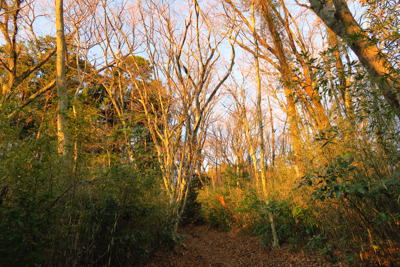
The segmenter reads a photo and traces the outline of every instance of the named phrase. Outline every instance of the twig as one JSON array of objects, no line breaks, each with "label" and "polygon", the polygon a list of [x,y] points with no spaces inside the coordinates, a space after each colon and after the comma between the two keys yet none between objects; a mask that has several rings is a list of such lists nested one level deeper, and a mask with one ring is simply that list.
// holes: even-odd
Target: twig
[{"label": "twig", "polygon": [[209,245],[211,245],[221,237],[221,233],[217,238],[214,238],[216,239],[212,241]]},{"label": "twig", "polygon": [[99,180],[108,179],[110,179],[110,177],[101,177],[103,178],[99,178],[88,181],[79,181],[75,183],[64,191],[60,196],[58,196],[56,200],[54,200],[50,207],[46,210],[48,211],[42,215],[42,218],[53,208],[58,201],[65,197],[67,192],[71,190],[73,188],[80,184],[87,184],[95,182]]},{"label": "twig", "polygon": [[[68,188],[59,196],[57,198],[47,210],[47,213],[51,210],[58,201],[70,190],[78,184],[81,183],[85,182],[84,181],[81,181],[77,182]],[[42,216],[42,218],[44,217],[46,213],[45,212]]]},{"label": "twig", "polygon": [[209,225],[203,234],[204,236],[206,234],[209,229],[211,225],[210,223]]}]

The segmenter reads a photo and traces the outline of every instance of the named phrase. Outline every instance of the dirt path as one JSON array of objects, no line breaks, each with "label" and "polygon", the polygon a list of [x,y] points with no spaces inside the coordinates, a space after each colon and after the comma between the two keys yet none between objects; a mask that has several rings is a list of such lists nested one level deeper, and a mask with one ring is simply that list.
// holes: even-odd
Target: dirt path
[{"label": "dirt path", "polygon": [[183,246],[176,246],[173,251],[166,252],[162,251],[157,252],[146,266],[183,266],[187,267],[194,266],[222,266],[226,267],[235,266],[319,266],[315,257],[309,255],[302,251],[297,251],[291,250],[286,246],[275,249],[265,246],[261,246],[258,237],[251,237],[233,232],[221,232],[211,229],[207,230],[207,226],[188,226],[180,229],[178,232],[186,237],[182,240]]}]

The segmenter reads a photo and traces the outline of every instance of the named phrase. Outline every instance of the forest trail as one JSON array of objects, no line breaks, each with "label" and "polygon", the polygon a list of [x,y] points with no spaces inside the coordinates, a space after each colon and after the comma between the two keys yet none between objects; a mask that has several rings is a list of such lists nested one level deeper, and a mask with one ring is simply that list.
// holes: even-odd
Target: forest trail
[{"label": "forest trail", "polygon": [[179,233],[184,236],[182,241],[183,245],[176,246],[172,251],[158,251],[150,260],[146,266],[161,266],[165,267],[174,266],[183,266],[187,267],[194,266],[202,267],[217,266],[221,267],[250,266],[319,266],[317,258],[303,251],[289,249],[288,245],[284,245],[278,248],[272,250],[270,246],[261,246],[259,237],[252,237],[236,232],[238,231],[223,232],[203,226],[186,226],[179,229]]}]

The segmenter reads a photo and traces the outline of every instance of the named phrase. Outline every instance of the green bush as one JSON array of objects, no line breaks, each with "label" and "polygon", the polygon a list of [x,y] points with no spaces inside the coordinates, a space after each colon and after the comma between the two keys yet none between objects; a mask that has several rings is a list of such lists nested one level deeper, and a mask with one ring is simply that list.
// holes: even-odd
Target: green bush
[{"label": "green bush", "polygon": [[[208,188],[200,191],[198,196],[198,200],[201,204],[201,217],[208,223],[212,226],[223,229],[228,229],[232,226],[233,222],[227,210],[223,207],[218,198],[219,193]],[[220,194],[223,196],[225,195]]]},{"label": "green bush", "polygon": [[[358,164],[357,160],[361,155],[350,156],[347,152],[345,155],[336,158],[325,166],[303,177],[297,188],[305,188],[311,191],[310,197],[314,204],[320,206],[320,213],[328,213],[328,221],[321,219],[319,223],[325,225],[325,232],[331,237],[329,241],[337,247],[344,246],[356,241],[360,244],[362,240],[371,244],[374,248],[379,247],[388,259],[391,259],[392,246],[400,241],[399,228],[399,204],[398,199],[400,188],[400,174],[396,172],[385,174],[370,166],[367,173],[365,169],[367,165]],[[321,253],[328,253],[321,247]]]},{"label": "green bush", "polygon": [[160,171],[156,164],[142,168],[141,159],[137,159],[133,162],[128,162],[118,155],[108,157],[107,165],[102,163],[102,155],[80,155],[78,165],[60,158],[55,150],[54,138],[44,136],[40,140],[25,142],[24,146],[0,144],[0,211],[0,257],[4,266],[87,266],[122,265],[127,266],[144,262],[153,251],[161,247],[168,248],[174,245],[179,239],[173,229],[165,193],[160,186]]},{"label": "green bush", "polygon": [[0,240],[0,257],[4,266],[30,266],[43,263],[46,259],[47,248],[52,245],[52,238],[50,229],[55,228],[55,215],[45,210],[53,200],[54,202],[54,192],[41,192],[37,193],[31,192],[23,188],[17,188],[11,187],[9,193],[15,196],[11,204],[7,198],[0,207]]},{"label": "green bush", "polygon": [[257,235],[259,235],[263,244],[271,243],[272,235],[270,221],[268,215],[271,212],[274,218],[275,225],[280,241],[283,242],[297,243],[301,239],[305,240],[310,235],[316,231],[316,220],[308,208],[303,208],[294,204],[291,198],[279,201],[274,199],[270,200],[269,203],[263,206],[258,218],[255,222],[255,231]]}]

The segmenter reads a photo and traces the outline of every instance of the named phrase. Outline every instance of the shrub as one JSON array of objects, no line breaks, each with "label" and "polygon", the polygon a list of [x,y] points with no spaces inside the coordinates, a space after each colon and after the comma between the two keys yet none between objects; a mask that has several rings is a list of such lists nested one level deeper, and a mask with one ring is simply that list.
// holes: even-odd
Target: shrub
[{"label": "shrub", "polygon": [[0,180],[0,257],[4,266],[73,266],[88,265],[92,266],[115,265],[130,265],[145,261],[152,252],[161,247],[169,248],[179,240],[173,230],[165,194],[159,185],[160,175],[158,167],[154,164],[150,167],[140,168],[142,159],[128,163],[118,156],[109,157],[108,165],[102,164],[101,155],[80,155],[80,160],[77,166],[65,159],[60,158],[54,148],[54,138],[44,136],[39,140],[26,142],[24,146],[14,145],[0,145],[0,176],[4,179]]},{"label": "shrub", "polygon": [[297,243],[301,237],[304,241],[311,234],[315,232],[317,227],[316,224],[316,220],[308,208],[304,208],[294,204],[292,198],[287,198],[289,199],[279,201],[274,199],[270,200],[268,204],[264,204],[258,218],[255,223],[255,231],[260,237],[263,244],[269,243],[272,238],[271,227],[268,215],[270,212],[273,214],[276,230],[279,236],[280,242],[284,242]]}]

